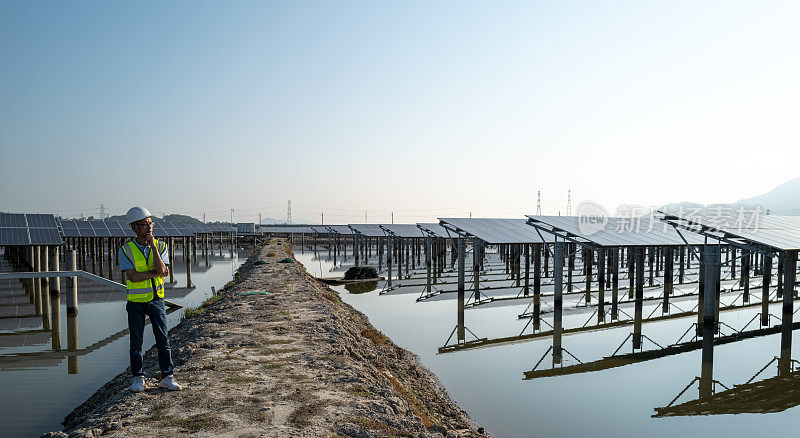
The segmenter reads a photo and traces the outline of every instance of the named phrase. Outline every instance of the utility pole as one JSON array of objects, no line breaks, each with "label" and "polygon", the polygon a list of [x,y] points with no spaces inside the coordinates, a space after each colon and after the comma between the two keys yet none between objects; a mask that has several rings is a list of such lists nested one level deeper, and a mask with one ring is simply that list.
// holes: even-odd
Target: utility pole
[{"label": "utility pole", "polygon": [[542,215],[541,206],[541,191],[538,191],[537,193],[538,195],[536,211],[536,215]]},{"label": "utility pole", "polygon": [[568,197],[566,211],[566,216],[571,216],[572,214],[571,194],[571,190],[568,190]]},{"label": "utility pole", "polygon": [[324,225],[324,213],[320,213],[321,215],[321,225]]},{"label": "utility pole", "polygon": [[364,223],[366,224],[368,220],[368,214],[366,209],[365,212],[365,216]]},{"label": "utility pole", "polygon": [[472,218],[472,212],[469,212],[469,218]]},{"label": "utility pole", "polygon": [[203,213],[203,222],[206,223],[206,215],[207,214]]},{"label": "utility pole", "polygon": [[291,224],[292,222],[291,204],[291,200],[288,200],[287,203],[287,224]]},{"label": "utility pole", "polygon": [[259,227],[261,226],[262,222],[262,215],[260,212],[258,216],[259,218],[258,223]]},{"label": "utility pole", "polygon": [[394,212],[391,212],[391,224],[395,223],[394,222]]},{"label": "utility pole", "polygon": [[233,221],[233,217],[234,209],[230,209],[231,217],[230,215],[231,219],[231,224],[232,226],[234,222]]}]

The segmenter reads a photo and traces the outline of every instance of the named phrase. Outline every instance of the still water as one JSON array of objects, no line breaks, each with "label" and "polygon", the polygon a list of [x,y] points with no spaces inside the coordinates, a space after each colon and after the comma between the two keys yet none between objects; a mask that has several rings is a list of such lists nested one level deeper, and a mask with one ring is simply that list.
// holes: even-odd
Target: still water
[{"label": "still water", "polygon": [[[60,349],[53,349],[52,332],[42,330],[42,317],[34,315],[34,309],[18,280],[0,280],[0,386],[2,393],[0,400],[0,436],[37,436],[43,432],[60,430],[63,418],[110,379],[126,369],[129,364],[128,353],[127,315],[125,309],[125,296],[123,292],[108,289],[80,278],[78,289],[79,312],[76,318],[66,318],[66,284],[62,279]],[[218,290],[227,283],[247,256],[246,250],[240,249],[232,256],[229,248],[225,248],[220,255],[209,256],[208,263],[200,253],[196,262],[192,261],[192,282],[196,288],[186,289],[186,267],[180,252],[176,250],[173,266],[175,283],[167,286],[166,299],[186,307],[194,307],[210,296],[212,286]],[[180,322],[183,310],[168,313],[167,319],[170,329]],[[144,351],[155,344],[149,323],[145,330]],[[65,352],[77,333],[77,354],[69,355]],[[7,271],[11,268],[0,254],[0,270]],[[115,281],[121,280],[118,269],[114,274]],[[179,369],[176,374],[180,382]]]},{"label": "still water", "polygon": [[[665,407],[701,374],[701,349],[600,371],[524,380],[524,371],[530,371],[541,360],[538,369],[552,368],[553,360],[548,351],[553,342],[552,337],[441,354],[437,353],[457,324],[456,294],[441,294],[434,299],[416,302],[421,288],[399,288],[380,296],[386,282],[379,282],[376,290],[366,292],[342,286],[335,287],[345,301],[368,316],[373,325],[402,347],[418,355],[424,365],[435,373],[453,398],[475,421],[497,437],[669,437],[702,436],[747,437],[761,436],[780,437],[798,436],[800,394],[794,394],[793,389],[782,383],[765,397],[767,401],[785,399],[778,412],[681,416],[653,419],[656,407]],[[781,334],[772,334],[713,347],[713,379],[730,388],[745,383],[780,353]],[[479,337],[515,336],[523,330],[527,321],[516,316],[524,312],[530,299],[467,309],[465,314],[466,326]],[[563,336],[563,347],[583,363],[610,356],[622,344],[621,353],[632,351],[630,336],[632,325]],[[643,324],[644,350],[657,349],[675,342],[696,320],[696,316]],[[295,248],[295,255],[313,275],[324,277],[342,276],[342,267],[333,270],[326,252],[316,259],[312,251]],[[577,299],[564,296],[564,327],[577,327],[592,318],[591,311],[574,309]],[[740,331],[758,312],[757,308],[720,313],[720,321]],[[760,411],[767,404],[742,399],[733,411]],[[699,398],[698,385],[697,381],[676,401],[675,406]],[[772,362],[753,382],[776,377],[777,364]],[[660,301],[644,302],[644,317],[660,307]],[[689,310],[694,301],[676,302],[676,306]],[[577,364],[576,360],[565,353],[564,365]],[[780,316],[780,305],[772,304],[770,313]],[[621,311],[633,314],[632,306],[621,306]],[[696,284],[682,287],[688,294]],[[424,271],[416,277],[424,282]],[[736,294],[724,298],[730,303]],[[755,280],[752,293],[758,293]],[[734,330],[723,326],[726,334]],[[757,328],[757,322],[746,328]],[[726,388],[717,385],[717,392]]]}]

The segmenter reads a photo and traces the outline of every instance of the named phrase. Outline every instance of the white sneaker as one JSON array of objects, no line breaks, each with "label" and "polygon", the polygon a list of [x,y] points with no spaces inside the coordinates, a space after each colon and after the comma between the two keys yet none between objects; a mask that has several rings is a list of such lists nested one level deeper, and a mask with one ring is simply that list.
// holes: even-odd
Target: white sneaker
[{"label": "white sneaker", "polygon": [[142,392],[144,389],[144,380],[143,376],[134,376],[133,381],[131,385],[131,390],[134,392]]},{"label": "white sneaker", "polygon": [[175,380],[173,375],[169,375],[163,378],[159,384],[159,386],[167,389],[171,391],[177,391],[182,390],[182,386],[178,384]]}]

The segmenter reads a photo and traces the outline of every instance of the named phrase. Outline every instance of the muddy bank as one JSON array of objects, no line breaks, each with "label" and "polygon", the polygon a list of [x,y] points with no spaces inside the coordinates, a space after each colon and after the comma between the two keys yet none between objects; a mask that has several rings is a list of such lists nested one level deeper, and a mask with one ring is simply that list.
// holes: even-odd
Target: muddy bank
[{"label": "muddy bank", "polygon": [[[64,419],[64,431],[49,436],[178,436],[191,432],[201,436],[344,436],[361,437],[384,436],[486,436],[449,397],[433,374],[419,364],[416,356],[398,347],[370,325],[365,316],[341,301],[337,293],[312,278],[298,263],[277,263],[290,255],[289,246],[275,240],[262,248],[247,261],[217,302],[213,300],[170,331],[177,380],[186,388],[181,392],[168,392],[157,387],[158,372],[155,347],[145,356],[146,392],[136,394],[129,391],[130,377],[126,372],[116,376]],[[266,292],[270,294],[245,294],[249,292]]]}]

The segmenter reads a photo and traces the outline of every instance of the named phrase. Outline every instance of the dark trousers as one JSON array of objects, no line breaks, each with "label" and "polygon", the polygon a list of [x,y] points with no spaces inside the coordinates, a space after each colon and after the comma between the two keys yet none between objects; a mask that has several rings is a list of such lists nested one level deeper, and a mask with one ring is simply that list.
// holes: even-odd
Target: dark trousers
[{"label": "dark trousers", "polygon": [[131,371],[134,376],[143,376],[142,367],[143,362],[142,353],[143,336],[145,323],[145,316],[149,316],[153,330],[157,347],[161,378],[173,374],[173,366],[169,342],[164,299],[157,298],[149,302],[141,303],[128,301],[126,306],[130,335],[130,362]]}]

